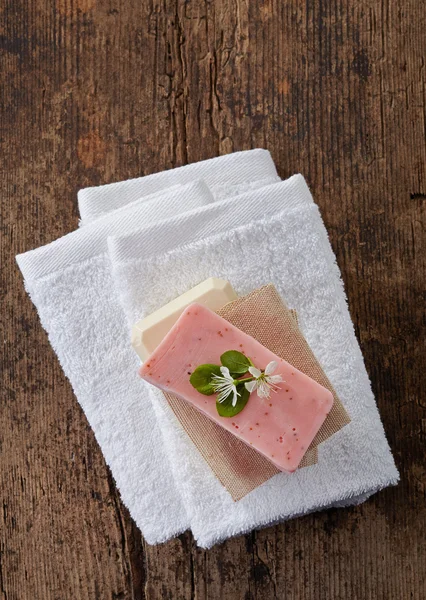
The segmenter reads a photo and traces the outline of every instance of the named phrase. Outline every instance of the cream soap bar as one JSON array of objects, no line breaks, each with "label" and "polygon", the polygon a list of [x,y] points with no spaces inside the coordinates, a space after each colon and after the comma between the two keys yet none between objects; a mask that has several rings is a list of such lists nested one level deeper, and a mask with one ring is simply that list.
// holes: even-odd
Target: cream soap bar
[{"label": "cream soap bar", "polygon": [[211,277],[169,303],[147,317],[139,321],[133,326],[131,342],[133,347],[142,360],[146,360],[159,344],[170,330],[184,310],[193,302],[197,302],[206,306],[212,310],[217,311],[226,304],[236,299],[237,295],[229,282],[218,278]]},{"label": "cream soap bar", "polygon": [[[333,397],[329,391],[301,372],[221,317],[199,303],[192,303],[182,314],[149,358],[141,367],[139,373],[142,378],[165,391],[177,395],[190,403],[213,420],[261,453],[282,471],[293,472],[298,466],[301,460],[332,407]],[[208,363],[219,365],[221,355],[228,350],[238,350],[250,358],[256,367],[263,370],[271,361],[276,361],[278,365],[274,374],[281,375],[284,381],[279,384],[279,388],[267,398],[261,398],[253,391],[244,409],[234,417],[222,417],[216,412],[216,395],[206,396],[197,391],[190,383],[190,376],[197,366]]]}]

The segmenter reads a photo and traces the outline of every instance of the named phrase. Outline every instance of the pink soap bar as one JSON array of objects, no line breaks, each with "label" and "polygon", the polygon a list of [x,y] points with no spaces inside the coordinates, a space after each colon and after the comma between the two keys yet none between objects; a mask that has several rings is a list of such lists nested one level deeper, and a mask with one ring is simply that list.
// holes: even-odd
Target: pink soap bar
[{"label": "pink soap bar", "polygon": [[[282,471],[293,472],[298,466],[303,456],[323,423],[333,404],[333,395],[329,391],[282,359],[255,340],[201,304],[193,303],[186,309],[160,344],[141,367],[139,373],[142,378],[165,391],[176,395],[189,402],[213,420],[261,453]],[[220,355],[229,350],[238,350],[250,358],[256,367],[263,370],[272,361],[278,361],[278,366],[273,375],[280,374],[284,380],[277,391],[265,399],[259,398],[256,391],[252,392],[244,409],[234,417],[220,417],[216,408],[216,395],[206,396],[197,391],[190,383],[190,376],[197,366],[208,363],[220,365]]]}]

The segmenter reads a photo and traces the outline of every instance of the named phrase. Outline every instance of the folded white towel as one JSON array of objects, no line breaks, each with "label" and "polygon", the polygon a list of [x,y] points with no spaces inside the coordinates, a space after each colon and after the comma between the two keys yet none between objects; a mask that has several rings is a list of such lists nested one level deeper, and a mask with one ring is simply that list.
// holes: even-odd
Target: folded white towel
[{"label": "folded white towel", "polygon": [[[302,330],[351,417],[352,422],[320,446],[318,464],[289,475],[279,474],[238,502],[234,502],[212,473],[182,429],[159,391],[151,388],[154,409],[160,418],[169,458],[197,543],[206,548],[230,536],[329,506],[340,506],[363,500],[376,491],[396,483],[399,477],[387,443],[348,310],[339,271],[319,212],[302,177],[296,176],[285,182],[240,196],[233,201],[210,205],[129,236],[113,236],[109,241],[114,280],[124,309],[130,322],[154,310],[209,276],[215,275],[230,280],[237,292],[243,294],[272,281],[288,305],[297,309]],[[167,234],[178,228],[181,247],[176,247]]]},{"label": "folded white towel", "polygon": [[138,361],[130,346],[122,310],[116,300],[107,251],[107,235],[122,234],[155,220],[160,215],[175,214],[195,206],[212,201],[212,197],[204,183],[193,183],[182,187],[170,196],[166,193],[157,198],[158,204],[143,200],[116,214],[104,216],[95,222],[48,245],[18,256],[17,261],[25,279],[26,288],[38,310],[41,322],[94,432],[115,479],[123,500],[148,541],[158,543],[186,529],[188,524],[181,518],[185,513],[179,495],[175,489],[169,463],[158,440],[162,438],[155,417],[141,400],[141,388],[136,373]]},{"label": "folded white towel", "polygon": [[81,218],[81,224],[86,224],[102,215],[142,197],[155,193],[178,184],[185,184],[197,179],[203,179],[217,200],[250,189],[254,189],[275,181],[279,181],[275,166],[268,151],[261,149],[254,150],[239,152],[192,164],[147,176],[107,185],[83,189],[78,194],[79,209]]},{"label": "folded white towel", "polygon": [[[218,196],[229,187],[235,192],[279,179],[269,152],[256,150],[239,154],[237,161],[232,155],[177,170],[178,176],[169,171],[167,175],[150,176],[148,186],[140,179],[136,190],[125,182],[90,190],[83,190],[81,194],[88,213],[85,223],[97,217],[97,221],[49,245],[16,257],[29,293],[39,312],[41,321],[93,429],[121,493],[122,498],[149,543],[158,543],[186,529],[189,524],[161,444],[161,434],[151,410],[145,413],[140,391],[140,381],[136,376],[137,358],[130,347],[123,313],[114,296],[109,263],[106,253],[107,234],[123,234],[143,225],[213,200],[204,184],[184,185],[189,176],[182,177],[179,173],[190,172],[191,178],[200,178],[203,172],[214,186]],[[135,198],[146,194],[142,201],[135,203]],[[175,184],[169,191],[162,188]]]}]

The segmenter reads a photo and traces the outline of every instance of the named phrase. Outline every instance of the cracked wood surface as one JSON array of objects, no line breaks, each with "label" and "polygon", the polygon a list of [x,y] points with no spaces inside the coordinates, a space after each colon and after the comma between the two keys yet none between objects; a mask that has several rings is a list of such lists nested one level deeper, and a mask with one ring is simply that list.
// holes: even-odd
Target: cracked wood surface
[{"label": "cracked wood surface", "polygon": [[[426,8],[424,0],[251,1],[245,0],[127,0],[2,0],[0,11],[2,192],[1,278],[3,351],[0,426],[0,600],[160,599],[419,600],[426,597],[425,496],[425,370],[424,334],[426,165],[425,146],[425,90]],[[148,547],[123,506],[89,426],[63,374],[24,290],[13,255],[48,242],[78,226],[76,189],[149,173],[233,151],[258,146],[269,148],[282,178],[299,171],[305,175],[324,217],[348,293],[350,308],[388,437],[402,476],[401,485],[378,494],[360,507],[322,512],[234,539],[208,552],[197,549],[189,533],[159,547]]]}]

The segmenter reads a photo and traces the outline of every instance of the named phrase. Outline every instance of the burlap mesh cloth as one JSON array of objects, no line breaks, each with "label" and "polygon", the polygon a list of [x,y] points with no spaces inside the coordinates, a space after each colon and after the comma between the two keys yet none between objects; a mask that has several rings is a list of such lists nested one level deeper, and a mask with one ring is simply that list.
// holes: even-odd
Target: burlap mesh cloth
[{"label": "burlap mesh cloth", "polygon": [[[316,463],[318,455],[317,446],[351,421],[348,415],[298,327],[297,316],[285,306],[274,286],[270,284],[230,303],[220,309],[217,313],[240,329],[254,338],[270,350],[331,391],[334,396],[334,403],[331,411],[302,460],[300,467],[305,467]],[[165,395],[174,413],[198,450],[235,501],[240,499],[280,471],[261,454],[212,421],[187,402],[167,392]]]}]

